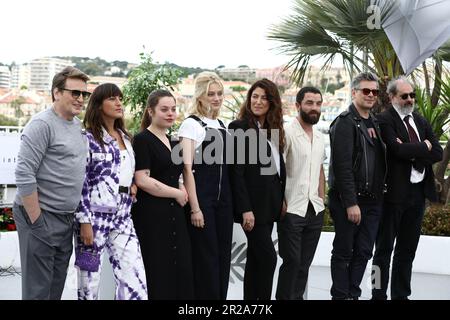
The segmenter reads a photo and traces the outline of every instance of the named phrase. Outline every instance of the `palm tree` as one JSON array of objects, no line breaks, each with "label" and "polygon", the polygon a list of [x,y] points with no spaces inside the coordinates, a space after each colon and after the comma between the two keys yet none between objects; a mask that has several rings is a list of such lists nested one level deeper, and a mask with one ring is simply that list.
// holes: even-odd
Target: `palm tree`
[{"label": "palm tree", "polygon": [[[381,94],[376,113],[389,104],[389,99],[386,92],[387,82],[391,79],[404,73],[399,60],[386,34],[382,28],[369,29],[368,23],[369,15],[367,11],[371,0],[294,0],[292,14],[270,29],[268,38],[280,43],[278,49],[291,57],[285,68],[292,70],[292,78],[298,85],[302,85],[312,59],[319,57],[325,59],[322,69],[330,68],[336,58],[340,58],[351,77],[356,72],[367,70],[376,73],[380,79]],[[450,61],[450,40],[440,48],[432,57],[433,68],[429,69],[425,63],[412,74],[414,80],[422,76],[426,84],[426,92],[430,99],[431,109],[450,98],[448,90],[442,90],[443,61]],[[450,145],[448,142],[443,154],[448,156],[437,166],[436,175],[438,180],[442,181],[450,191],[450,179],[444,180],[445,169],[449,161]],[[381,22],[388,18],[394,7],[395,1],[384,1],[380,8],[381,16]],[[438,120],[442,122],[449,117],[449,108],[443,108]],[[442,194],[441,199],[447,198],[450,202],[450,192]],[[434,80],[434,89],[430,90],[430,84]],[[443,132],[436,132],[438,137]]]},{"label": "palm tree", "polygon": [[19,96],[15,98],[13,99],[15,100],[11,101],[10,106],[14,109],[15,119],[17,119],[20,126],[21,122],[21,118],[22,118],[24,114],[21,108],[21,107],[25,102],[25,98],[21,96]]},{"label": "palm tree", "polygon": [[[292,57],[287,66],[289,68],[293,67],[293,78],[298,84],[302,83],[311,58],[316,57],[325,58],[324,69],[329,68],[337,57],[341,58],[351,76],[354,71],[359,72],[365,68],[378,74],[380,78],[391,77],[402,73],[402,68],[393,48],[386,35],[382,29],[368,29],[368,17],[367,10],[369,0],[294,0],[294,13],[279,24],[272,27],[269,34],[269,39],[281,42],[279,49]],[[385,19],[393,4],[385,4],[381,10],[382,14],[381,19]]]},{"label": "palm tree", "polygon": [[[380,98],[380,105],[385,106],[389,104],[388,96],[385,92],[387,82],[394,77],[404,73],[399,60],[386,34],[382,28],[369,28],[370,15],[366,12],[371,2],[367,0],[294,0],[293,13],[270,29],[268,38],[280,43],[278,50],[292,57],[285,67],[291,69],[293,79],[298,85],[302,84],[310,62],[312,58],[320,57],[325,59],[322,69],[330,68],[336,58],[340,58],[351,77],[356,72],[367,70],[376,73],[380,79],[380,87],[382,94]],[[380,23],[388,18],[394,7],[395,1],[385,1],[380,4]],[[438,61],[450,59],[450,41],[447,46],[443,46],[435,55]],[[439,92],[438,86],[434,92],[435,96]],[[433,100],[437,105],[438,95]],[[429,76],[427,71],[424,76]],[[440,67],[437,62],[436,68]]]},{"label": "palm tree", "polygon": [[238,114],[241,107],[241,106],[245,100],[245,96],[240,92],[237,94],[232,94],[230,99],[225,100],[223,105],[228,111],[232,113],[231,117],[227,116],[222,116],[225,118],[229,120],[235,120],[237,115]]}]

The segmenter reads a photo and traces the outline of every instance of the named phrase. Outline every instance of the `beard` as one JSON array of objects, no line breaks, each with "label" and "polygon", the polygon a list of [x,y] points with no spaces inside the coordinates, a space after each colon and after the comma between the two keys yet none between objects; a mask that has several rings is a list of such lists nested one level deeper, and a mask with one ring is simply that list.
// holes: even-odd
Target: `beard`
[{"label": "beard", "polygon": [[414,109],[414,104],[406,104],[402,106],[401,106],[397,104],[393,104],[394,107],[399,111],[402,116],[407,116],[405,115],[411,114],[411,113]]},{"label": "beard", "polygon": [[300,116],[302,120],[306,123],[313,125],[317,123],[320,119],[321,112],[312,111],[309,111],[311,112],[307,113],[302,110],[300,110]]}]

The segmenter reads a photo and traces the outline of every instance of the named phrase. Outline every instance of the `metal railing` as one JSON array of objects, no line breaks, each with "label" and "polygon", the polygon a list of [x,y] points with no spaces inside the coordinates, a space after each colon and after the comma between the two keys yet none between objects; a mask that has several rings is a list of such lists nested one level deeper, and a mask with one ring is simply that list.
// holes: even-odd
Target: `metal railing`
[{"label": "metal railing", "polygon": [[18,134],[22,132],[23,128],[22,126],[0,126],[0,135],[5,134]]}]

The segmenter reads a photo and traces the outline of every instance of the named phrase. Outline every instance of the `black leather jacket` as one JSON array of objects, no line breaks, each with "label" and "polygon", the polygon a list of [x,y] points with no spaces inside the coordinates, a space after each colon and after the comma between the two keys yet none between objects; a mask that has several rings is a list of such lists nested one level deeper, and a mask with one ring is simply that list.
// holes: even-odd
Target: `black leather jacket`
[{"label": "black leather jacket", "polygon": [[357,198],[362,197],[373,199],[381,199],[385,188],[386,170],[386,150],[385,145],[381,139],[380,128],[376,118],[370,113],[370,117],[374,125],[376,133],[380,139],[384,162],[381,166],[381,174],[374,174],[375,168],[375,160],[380,159],[380,155],[376,153],[378,149],[368,134],[366,125],[353,104],[351,104],[348,109],[337,117],[330,126],[330,136],[331,156],[329,172],[329,180],[330,192],[335,192],[339,195],[343,205],[346,208],[358,204]]}]

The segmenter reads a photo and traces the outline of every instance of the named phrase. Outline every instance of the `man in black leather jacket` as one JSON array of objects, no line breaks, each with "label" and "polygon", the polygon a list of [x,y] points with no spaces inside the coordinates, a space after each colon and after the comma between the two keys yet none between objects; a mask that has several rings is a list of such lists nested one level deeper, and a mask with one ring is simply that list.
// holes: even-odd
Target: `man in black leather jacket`
[{"label": "man in black leather jacket", "polygon": [[361,294],[360,286],[368,261],[371,257],[382,211],[382,202],[386,169],[385,146],[381,138],[379,126],[376,119],[370,112],[376,101],[378,93],[378,78],[371,73],[361,73],[354,78],[351,84],[353,103],[330,126],[331,159],[329,173],[329,205],[330,213],[335,225],[335,236],[333,244],[331,263],[332,286],[331,293],[333,299],[358,299]]}]

